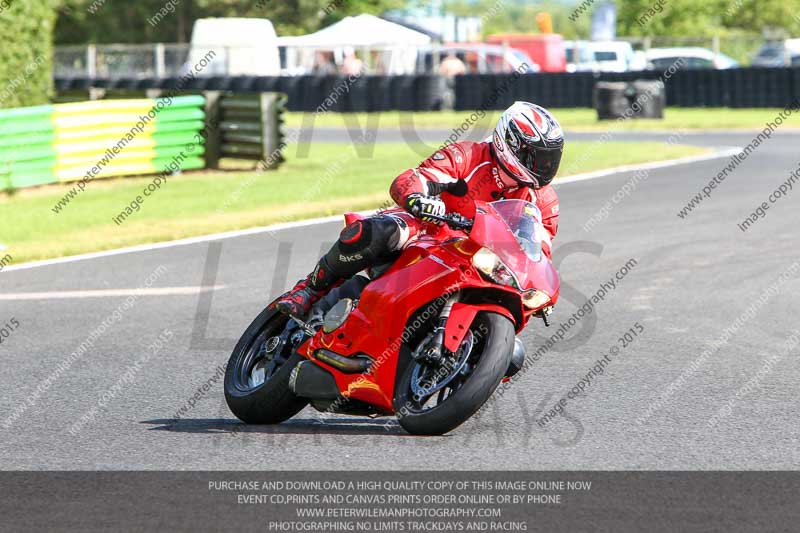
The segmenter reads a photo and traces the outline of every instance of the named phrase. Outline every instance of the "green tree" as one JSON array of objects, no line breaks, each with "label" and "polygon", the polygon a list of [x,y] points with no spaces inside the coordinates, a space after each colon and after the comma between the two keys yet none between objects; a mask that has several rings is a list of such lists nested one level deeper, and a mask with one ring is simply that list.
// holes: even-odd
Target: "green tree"
[{"label": "green tree", "polygon": [[535,19],[538,13],[545,12],[551,15],[553,22],[553,31],[569,39],[588,38],[590,30],[590,17],[586,15],[573,22],[568,18],[573,8],[562,3],[552,2],[518,3],[505,0],[480,0],[476,2],[461,0],[454,0],[445,4],[446,11],[463,16],[472,16],[481,18],[483,25],[483,37],[493,34],[502,33],[540,33]]},{"label": "green tree", "polygon": [[778,31],[788,35],[800,33],[800,21],[797,17],[800,12],[800,0],[617,0],[618,12],[618,31],[621,35],[638,36],[661,36],[708,37],[716,35],[741,34],[759,35],[767,31]]},{"label": "green tree", "polygon": [[734,30],[741,30],[760,33],[765,32],[774,32],[783,33],[788,36],[800,34],[800,0],[732,0],[723,12],[722,21],[725,27]]},{"label": "green tree", "polygon": [[[348,15],[364,13],[378,14],[387,9],[401,5],[403,0],[341,0],[337,1],[313,0],[258,0],[247,2],[236,0],[141,0],[134,2],[127,0],[64,0],[60,10],[56,30],[56,43],[61,44],[172,42],[187,42],[190,38],[193,24],[196,19],[208,17],[255,17],[271,19],[279,35],[297,35],[315,31]],[[166,8],[170,11],[156,25],[148,22],[161,10]]]},{"label": "green tree", "polygon": [[47,103],[52,91],[52,37],[55,18],[55,3],[51,0],[32,0],[30,1],[10,1],[6,7],[0,9],[0,42],[4,43],[0,49],[0,107],[14,107]]}]

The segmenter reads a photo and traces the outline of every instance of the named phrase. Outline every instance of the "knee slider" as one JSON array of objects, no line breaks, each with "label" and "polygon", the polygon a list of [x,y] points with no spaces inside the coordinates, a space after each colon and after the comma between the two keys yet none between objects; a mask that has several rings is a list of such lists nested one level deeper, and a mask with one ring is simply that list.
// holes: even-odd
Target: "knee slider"
[{"label": "knee slider", "polygon": [[339,244],[342,252],[348,253],[362,251],[371,243],[373,231],[371,220],[360,220],[347,225],[341,232],[339,238]]},{"label": "knee slider", "polygon": [[368,267],[375,261],[389,254],[391,250],[392,241],[397,239],[398,226],[394,221],[386,217],[375,217],[351,223],[341,231],[339,240],[333,247],[326,257],[329,264],[334,266],[334,270],[350,273],[353,269],[359,270]]},{"label": "knee slider", "polygon": [[345,254],[360,254],[369,259],[376,259],[388,253],[396,242],[399,229],[397,223],[390,218],[381,216],[354,222],[344,228],[340,234],[339,243],[340,251]]},{"label": "knee slider", "polygon": [[348,277],[368,266],[372,262],[370,247],[373,240],[373,226],[370,219],[357,221],[348,225],[341,231],[339,239],[325,256],[327,262],[340,277]]}]

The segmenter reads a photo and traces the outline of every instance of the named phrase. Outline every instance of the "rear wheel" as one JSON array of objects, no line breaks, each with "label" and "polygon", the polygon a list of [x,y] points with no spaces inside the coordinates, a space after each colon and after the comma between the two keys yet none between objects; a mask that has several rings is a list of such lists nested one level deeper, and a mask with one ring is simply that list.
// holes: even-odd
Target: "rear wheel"
[{"label": "rear wheel", "polygon": [[246,330],[234,349],[228,363],[225,376],[225,395],[226,401],[233,414],[243,421],[250,424],[273,424],[282,422],[292,417],[305,407],[308,401],[295,395],[289,388],[289,377],[294,367],[305,359],[293,351],[292,344],[288,339],[280,337],[287,325],[288,318],[273,309],[268,308],[261,313]]},{"label": "rear wheel", "polygon": [[515,334],[514,325],[509,319],[496,313],[482,312],[477,315],[458,352],[443,357],[436,364],[422,360],[410,362],[397,384],[394,405],[401,426],[412,434],[431,435],[441,435],[456,428],[471,417],[486,401],[494,391],[507,371],[513,353]]}]

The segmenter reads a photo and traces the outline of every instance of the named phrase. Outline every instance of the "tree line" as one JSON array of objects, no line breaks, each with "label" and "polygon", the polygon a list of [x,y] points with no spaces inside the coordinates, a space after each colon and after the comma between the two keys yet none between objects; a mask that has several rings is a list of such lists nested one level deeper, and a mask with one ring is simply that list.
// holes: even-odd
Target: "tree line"
[{"label": "tree line", "polygon": [[[136,0],[5,0],[0,7],[0,37],[4,44],[0,49],[0,108],[47,102],[52,93],[52,45],[99,43],[189,42],[194,20],[207,17],[258,17],[271,19],[279,35],[296,35],[315,31],[349,15],[365,13],[379,14],[387,10],[412,6],[424,10],[431,3],[420,0]],[[764,35],[781,36],[800,35],[800,0],[616,0],[618,11],[617,31],[622,36],[651,36],[751,38]],[[537,32],[537,14],[549,12],[554,31],[568,38],[587,38],[590,34],[591,13],[570,19],[578,0],[532,2],[524,0],[446,0],[443,4],[447,12],[482,18],[484,34],[514,32]],[[609,0],[597,0],[593,8]]]}]

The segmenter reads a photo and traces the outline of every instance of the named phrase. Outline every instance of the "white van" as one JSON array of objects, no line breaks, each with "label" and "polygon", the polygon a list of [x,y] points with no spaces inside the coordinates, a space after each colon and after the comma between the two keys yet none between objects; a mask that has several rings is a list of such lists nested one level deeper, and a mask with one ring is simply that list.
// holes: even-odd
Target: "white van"
[{"label": "white van", "polygon": [[[198,76],[280,76],[280,60],[277,35],[270,20],[257,18],[205,18],[196,20],[193,27],[187,71],[194,69]],[[203,59],[213,55],[213,59],[202,70],[198,65]]]},{"label": "white van", "polygon": [[591,42],[579,40],[565,40],[563,43],[567,61],[566,72],[589,72],[598,70],[598,66],[595,61],[593,52],[591,48]]},{"label": "white van", "polygon": [[589,51],[591,49],[596,70],[603,72],[623,72],[636,69],[637,71],[645,66],[636,65],[636,60],[632,46],[629,42],[621,41],[593,41],[588,44]]}]

